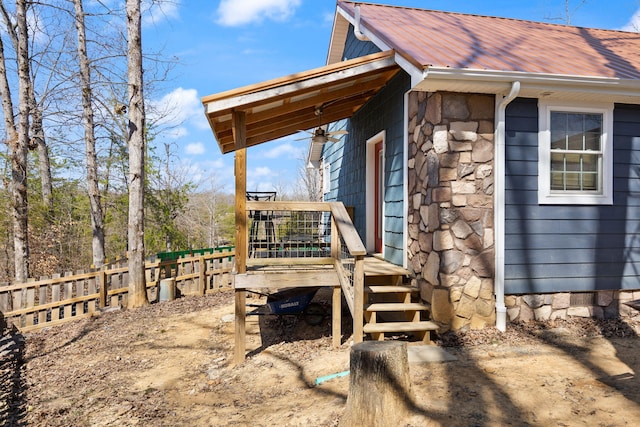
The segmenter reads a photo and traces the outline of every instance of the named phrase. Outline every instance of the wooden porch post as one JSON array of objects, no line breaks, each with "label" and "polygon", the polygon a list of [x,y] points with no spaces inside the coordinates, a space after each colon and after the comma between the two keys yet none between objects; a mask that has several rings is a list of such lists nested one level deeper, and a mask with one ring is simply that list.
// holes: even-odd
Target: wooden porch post
[{"label": "wooden porch post", "polygon": [[[244,111],[233,111],[233,132],[235,143],[235,252],[236,274],[246,274],[247,250],[246,189],[246,116]],[[235,343],[234,360],[237,365],[245,361],[246,310],[246,291],[235,289]]]},{"label": "wooden porch post", "polygon": [[355,255],[354,278],[354,301],[353,324],[353,338],[355,344],[363,341],[364,302],[364,255]]}]

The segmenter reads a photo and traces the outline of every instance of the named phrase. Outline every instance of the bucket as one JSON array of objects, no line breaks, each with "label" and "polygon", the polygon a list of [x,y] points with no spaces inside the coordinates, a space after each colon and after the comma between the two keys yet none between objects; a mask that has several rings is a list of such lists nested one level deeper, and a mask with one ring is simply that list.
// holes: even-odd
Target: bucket
[{"label": "bucket", "polygon": [[160,281],[159,297],[159,301],[171,301],[175,299],[175,278],[167,278]]}]

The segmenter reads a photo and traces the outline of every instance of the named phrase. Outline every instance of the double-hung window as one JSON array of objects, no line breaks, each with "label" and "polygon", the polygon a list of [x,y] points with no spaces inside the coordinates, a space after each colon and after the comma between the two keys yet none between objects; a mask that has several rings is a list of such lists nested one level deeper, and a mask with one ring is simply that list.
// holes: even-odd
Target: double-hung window
[{"label": "double-hung window", "polygon": [[539,121],[539,153],[538,200],[540,204],[612,204],[613,199],[612,158],[612,123],[613,105],[592,106],[541,103]]}]

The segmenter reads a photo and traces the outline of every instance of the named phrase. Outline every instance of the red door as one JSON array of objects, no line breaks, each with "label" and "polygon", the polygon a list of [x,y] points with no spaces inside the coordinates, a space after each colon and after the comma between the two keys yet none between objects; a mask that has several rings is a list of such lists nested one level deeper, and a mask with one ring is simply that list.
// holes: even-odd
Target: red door
[{"label": "red door", "polygon": [[375,145],[375,202],[375,249],[376,253],[382,253],[383,216],[382,215],[384,179],[383,161],[382,142],[380,142]]}]

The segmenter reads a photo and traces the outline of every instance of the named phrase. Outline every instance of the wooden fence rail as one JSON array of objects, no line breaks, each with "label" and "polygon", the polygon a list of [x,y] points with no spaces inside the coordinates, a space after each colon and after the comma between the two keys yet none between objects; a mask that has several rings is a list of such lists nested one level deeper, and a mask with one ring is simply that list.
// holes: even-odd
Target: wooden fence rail
[{"label": "wooden fence rail", "polygon": [[[110,267],[88,272],[68,273],[38,280],[31,279],[28,283],[0,287],[0,322],[10,322],[22,331],[34,330],[93,315],[98,311],[111,307],[126,307],[128,291],[128,267]],[[157,301],[159,297],[159,285],[161,280],[167,278],[175,278],[177,295],[203,295],[232,287],[231,273],[236,252],[230,247],[226,251],[194,256],[187,256],[172,260],[157,261],[146,263],[147,292],[150,301]]]}]

